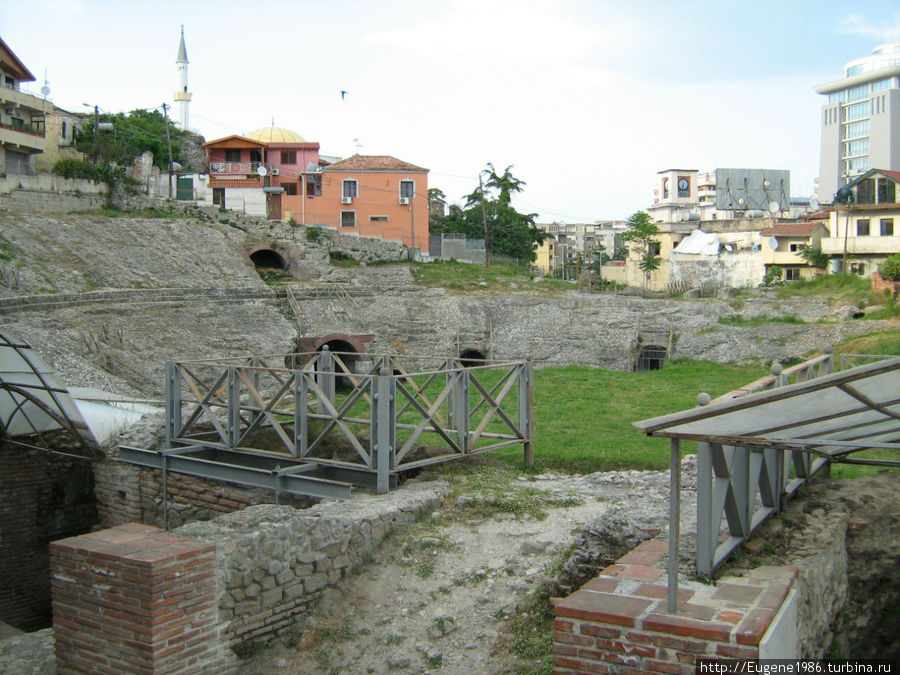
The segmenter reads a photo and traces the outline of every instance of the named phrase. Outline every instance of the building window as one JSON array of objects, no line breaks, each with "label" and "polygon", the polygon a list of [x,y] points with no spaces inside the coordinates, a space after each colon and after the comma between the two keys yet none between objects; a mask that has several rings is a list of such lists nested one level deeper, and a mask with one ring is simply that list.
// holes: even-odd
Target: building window
[{"label": "building window", "polygon": [[870,120],[862,120],[864,121],[854,122],[846,125],[845,130],[845,139],[854,139],[868,136],[870,132]]},{"label": "building window", "polygon": [[846,112],[846,121],[853,121],[871,116],[871,109],[872,111],[871,100],[862,102],[847,106],[845,110]]},{"label": "building window", "polygon": [[795,267],[785,267],[784,270],[784,281],[799,281],[801,278],[800,269]]},{"label": "building window", "polygon": [[415,182],[411,180],[401,180],[399,184],[399,195],[401,199],[410,199],[414,198],[415,194]]},{"label": "building window", "polygon": [[862,100],[868,97],[869,93],[869,84],[859,85],[860,86],[853,87],[848,90],[848,101],[852,102]]},{"label": "building window", "polygon": [[241,162],[241,153],[240,149],[225,149],[225,162]]},{"label": "building window", "polygon": [[828,104],[841,103],[845,102],[845,97],[846,91],[840,91],[838,92],[834,92],[829,95],[828,100]]},{"label": "building window", "polygon": [[866,139],[855,140],[845,143],[845,148],[844,157],[848,157],[866,155],[869,153],[869,141],[866,137]]},{"label": "building window", "polygon": [[690,179],[685,176],[679,176],[677,183],[677,193],[679,198],[690,198]]},{"label": "building window", "polygon": [[341,211],[341,228],[356,228],[356,211]]},{"label": "building window", "polygon": [[281,165],[295,165],[297,162],[297,155],[296,151],[281,151]]},{"label": "building window", "polygon": [[891,87],[891,78],[886,78],[872,83],[872,92],[888,89]]},{"label": "building window", "polygon": [[894,234],[893,218],[882,218],[880,221],[880,232],[881,236],[893,236]]},{"label": "building window", "polygon": [[358,197],[358,184],[357,180],[353,179],[345,179],[342,183],[342,197],[347,198],[354,198]]},{"label": "building window", "polygon": [[857,228],[856,236],[869,236],[870,232],[870,223],[869,219],[861,219],[856,222]]},{"label": "building window", "polygon": [[896,199],[896,185],[893,181],[886,178],[879,178],[877,182],[878,203],[895,203]]},{"label": "building window", "polygon": [[791,243],[790,242],[789,247],[790,252],[798,252],[802,249],[800,249],[801,244],[797,243]]},{"label": "building window", "polygon": [[249,152],[249,156],[250,162],[262,162],[262,153],[261,149],[251,149]]},{"label": "building window", "polygon": [[874,204],[875,200],[876,192],[875,193],[876,185],[874,179],[867,179],[858,183],[856,193],[856,204]]},{"label": "building window", "polygon": [[297,183],[284,183],[280,185],[285,189],[284,195],[295,196],[298,194],[298,187]]},{"label": "building window", "polygon": [[369,217],[370,222],[388,222],[390,218],[386,215],[373,215]]},{"label": "building window", "polygon": [[846,161],[847,173],[860,173],[869,170],[869,158],[865,156],[850,159]]},{"label": "building window", "polygon": [[655,256],[659,256],[661,252],[661,246],[659,242],[651,241],[648,245],[648,251],[650,255]]},{"label": "building window", "polygon": [[308,175],[306,178],[306,195],[310,197],[322,196],[322,177],[319,175]]},{"label": "building window", "polygon": [[862,276],[866,276],[866,268],[864,262],[858,262],[850,261],[850,273],[855,275]]}]

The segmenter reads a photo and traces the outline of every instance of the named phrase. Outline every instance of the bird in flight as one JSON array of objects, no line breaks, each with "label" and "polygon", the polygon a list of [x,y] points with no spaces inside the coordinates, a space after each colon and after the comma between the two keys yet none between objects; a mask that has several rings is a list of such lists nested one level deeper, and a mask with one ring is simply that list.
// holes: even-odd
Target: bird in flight
[{"label": "bird in flight", "polygon": [[342,101],[345,100],[345,96],[350,92],[344,91],[346,90],[341,90],[341,93],[340,91]]}]

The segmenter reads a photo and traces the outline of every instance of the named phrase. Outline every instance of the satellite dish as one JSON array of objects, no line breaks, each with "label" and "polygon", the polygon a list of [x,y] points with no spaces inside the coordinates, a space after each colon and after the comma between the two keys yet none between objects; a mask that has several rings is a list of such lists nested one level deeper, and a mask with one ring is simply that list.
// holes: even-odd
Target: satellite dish
[{"label": "satellite dish", "polygon": [[817,211],[820,207],[820,202],[816,199],[814,198],[810,200],[810,206],[812,210]]},{"label": "satellite dish", "polygon": [[307,172],[314,172],[318,170],[318,167],[316,163],[311,161],[312,162],[309,162],[306,168]]},{"label": "satellite dish", "polygon": [[260,165],[257,169],[256,172],[259,176],[263,177],[267,175],[267,170],[264,165]]},{"label": "satellite dish", "polygon": [[744,200],[743,198],[739,198],[738,200],[738,204],[742,206],[743,206],[744,202]]},{"label": "satellite dish", "polygon": [[773,213],[780,211],[780,205],[778,201],[773,201],[769,202],[768,207],[769,211]]},{"label": "satellite dish", "polygon": [[779,243],[776,237],[773,236],[768,239],[768,243],[771,249],[773,250],[777,250]]}]

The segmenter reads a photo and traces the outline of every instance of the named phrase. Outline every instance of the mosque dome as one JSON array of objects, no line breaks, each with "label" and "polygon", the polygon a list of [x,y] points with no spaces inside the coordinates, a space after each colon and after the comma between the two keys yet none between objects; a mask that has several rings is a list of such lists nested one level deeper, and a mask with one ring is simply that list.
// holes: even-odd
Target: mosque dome
[{"label": "mosque dome", "polygon": [[271,126],[258,129],[246,134],[246,137],[264,143],[306,143],[305,139],[294,132],[283,128]]}]

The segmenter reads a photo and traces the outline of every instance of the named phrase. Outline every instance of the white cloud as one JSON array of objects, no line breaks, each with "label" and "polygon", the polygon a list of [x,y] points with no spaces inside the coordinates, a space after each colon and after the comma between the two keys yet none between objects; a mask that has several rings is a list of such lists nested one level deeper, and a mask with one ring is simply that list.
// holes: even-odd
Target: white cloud
[{"label": "white cloud", "polygon": [[863,14],[851,14],[843,19],[838,31],[840,34],[853,35],[859,35],[885,41],[900,40],[900,13],[895,13],[891,20],[874,24]]}]

